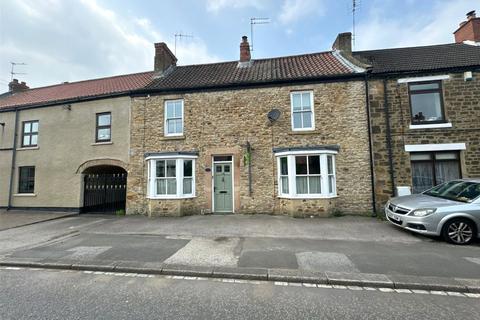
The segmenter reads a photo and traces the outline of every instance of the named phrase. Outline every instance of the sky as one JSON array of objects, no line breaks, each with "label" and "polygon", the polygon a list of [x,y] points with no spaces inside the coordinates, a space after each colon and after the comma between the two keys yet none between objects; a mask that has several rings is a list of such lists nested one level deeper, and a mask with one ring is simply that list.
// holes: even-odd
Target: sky
[{"label": "sky", "polygon": [[[250,18],[255,17],[269,18],[271,23],[254,26],[253,59],[325,51],[329,50],[338,33],[352,31],[352,0],[156,0],[0,0],[0,92],[8,91],[12,61],[27,63],[15,67],[15,77],[33,87],[152,70],[155,42],[165,42],[174,52],[175,34],[183,34],[193,36],[178,38],[176,50],[179,65],[238,60],[241,36],[246,35],[250,38]],[[453,42],[453,33],[468,11],[476,9],[480,13],[480,0],[357,0],[354,50],[439,44]]]}]

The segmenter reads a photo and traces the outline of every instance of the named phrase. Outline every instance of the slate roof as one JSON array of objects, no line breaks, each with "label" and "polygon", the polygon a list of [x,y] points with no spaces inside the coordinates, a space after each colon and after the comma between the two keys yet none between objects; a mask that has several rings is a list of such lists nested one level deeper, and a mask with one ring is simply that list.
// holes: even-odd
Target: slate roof
[{"label": "slate roof", "polygon": [[454,43],[450,44],[388,49],[361,51],[354,52],[353,56],[372,65],[372,73],[374,74],[431,71],[445,69],[480,66],[480,46],[471,45],[460,43]]},{"label": "slate roof", "polygon": [[223,87],[251,84],[261,84],[275,82],[323,78],[332,77],[342,75],[350,75],[355,73],[353,69],[349,67],[331,52],[316,53],[265,59],[252,60],[251,65],[244,67],[239,67],[238,61],[182,66],[177,66],[168,71],[165,76],[154,80],[146,89],[168,90]]},{"label": "slate roof", "polygon": [[148,84],[152,79],[153,72],[144,72],[140,73],[130,74],[68,83],[30,89],[13,94],[7,93],[0,95],[0,110],[13,107],[36,105],[66,101],[69,101],[74,99],[89,98],[126,93],[136,89],[141,88]]}]

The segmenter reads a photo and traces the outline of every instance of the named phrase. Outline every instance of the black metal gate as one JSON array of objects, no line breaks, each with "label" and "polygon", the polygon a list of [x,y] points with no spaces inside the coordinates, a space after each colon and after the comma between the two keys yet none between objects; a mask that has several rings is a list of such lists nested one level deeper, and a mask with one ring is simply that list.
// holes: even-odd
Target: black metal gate
[{"label": "black metal gate", "polygon": [[100,174],[94,173],[86,174],[84,178],[84,201],[83,212],[108,212],[112,213],[121,210],[125,210],[127,173]]}]

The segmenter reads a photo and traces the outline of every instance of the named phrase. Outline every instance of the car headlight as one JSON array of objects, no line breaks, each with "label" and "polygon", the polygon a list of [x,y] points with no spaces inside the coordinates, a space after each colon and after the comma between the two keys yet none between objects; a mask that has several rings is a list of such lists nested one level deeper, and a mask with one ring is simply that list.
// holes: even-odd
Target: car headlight
[{"label": "car headlight", "polygon": [[412,212],[413,217],[414,216],[421,217],[427,216],[433,214],[436,210],[436,208],[420,208],[422,209],[417,209]]}]

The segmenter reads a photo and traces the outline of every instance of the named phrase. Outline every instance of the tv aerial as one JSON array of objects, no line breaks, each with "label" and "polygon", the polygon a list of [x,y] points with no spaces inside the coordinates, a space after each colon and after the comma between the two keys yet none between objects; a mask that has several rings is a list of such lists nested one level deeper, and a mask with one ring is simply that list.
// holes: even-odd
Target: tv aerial
[{"label": "tv aerial", "polygon": [[254,44],[253,46],[254,38],[254,25],[264,24],[268,24],[271,22],[270,19],[271,18],[262,18],[254,17],[250,19],[250,27],[251,31],[250,38],[250,50],[253,51],[254,49]]}]

